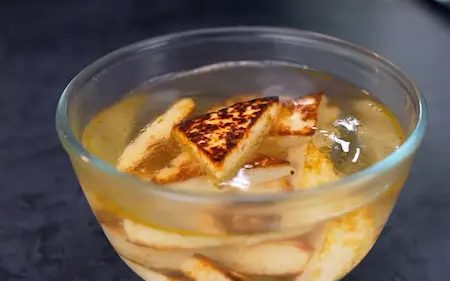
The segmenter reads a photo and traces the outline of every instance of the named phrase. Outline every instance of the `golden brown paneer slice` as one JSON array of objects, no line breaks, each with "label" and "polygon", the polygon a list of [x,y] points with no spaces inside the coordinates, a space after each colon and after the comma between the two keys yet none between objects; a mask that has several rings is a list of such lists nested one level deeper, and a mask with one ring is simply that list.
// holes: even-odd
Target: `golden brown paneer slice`
[{"label": "golden brown paneer slice", "polygon": [[290,240],[282,240],[263,243],[247,247],[235,247],[212,250],[206,255],[211,258],[232,269],[244,274],[263,276],[275,276],[279,277],[288,276],[294,276],[300,274],[307,263],[310,257],[312,250],[306,243],[300,241]]},{"label": "golden brown paneer slice", "polygon": [[135,174],[141,172],[137,170],[142,169],[142,164],[153,155],[153,149],[158,147],[158,144],[170,140],[172,128],[177,124],[189,116],[195,110],[195,101],[189,98],[185,98],[178,101],[170,107],[167,111],[145,127],[141,132],[124,150],[117,162],[116,168],[121,171]]},{"label": "golden brown paneer slice", "polygon": [[298,276],[294,281],[323,281],[338,280],[346,274],[363,259],[375,242],[378,234],[374,221],[369,212],[366,208],[362,208],[326,223],[326,224],[310,234],[310,242],[315,249],[312,257],[304,269],[303,273]]},{"label": "golden brown paneer slice", "polygon": [[252,154],[253,154],[269,131],[272,124],[278,115],[279,107],[278,97],[268,97],[235,104],[229,107],[220,110],[216,112],[212,112],[183,121],[173,129],[173,135],[180,145],[194,157],[200,164],[204,171],[211,175],[215,180],[220,181],[231,178]]},{"label": "golden brown paneer slice", "polygon": [[147,281],[194,281],[190,278],[182,275],[169,272],[159,272],[155,270],[145,267],[139,264],[127,259],[127,258],[120,256],[125,263],[139,276],[144,280]]},{"label": "golden brown paneer slice", "polygon": [[[327,104],[328,99],[326,97],[323,93],[315,93],[308,95],[295,99],[288,97],[279,97],[281,106],[277,122],[274,123],[270,132],[270,136],[305,136],[314,134],[319,117],[318,112],[322,104]],[[229,99],[225,102],[225,106],[230,106],[236,103],[247,101],[258,98],[258,95],[254,94],[249,94],[247,95],[237,96]]]},{"label": "golden brown paneer slice", "polygon": [[280,112],[277,120],[272,127],[268,137],[265,138],[258,150],[259,153],[280,157],[286,157],[286,149],[299,146],[308,142],[316,131],[319,117],[319,110],[324,111],[323,101],[326,101],[326,97],[321,93],[317,93],[295,99],[284,97],[282,97],[280,102],[281,106]]},{"label": "golden brown paneer slice", "polygon": [[275,136],[305,136],[314,134],[316,128],[318,117],[318,109],[323,95],[322,93],[318,93],[301,97],[301,98],[289,100],[281,102],[281,109],[277,121],[271,129],[270,135]]},{"label": "golden brown paneer slice", "polygon": [[204,256],[199,254],[195,254],[188,260],[183,264],[182,269],[183,273],[193,279],[197,281],[249,281],[254,280],[247,276],[243,275],[231,270]]}]

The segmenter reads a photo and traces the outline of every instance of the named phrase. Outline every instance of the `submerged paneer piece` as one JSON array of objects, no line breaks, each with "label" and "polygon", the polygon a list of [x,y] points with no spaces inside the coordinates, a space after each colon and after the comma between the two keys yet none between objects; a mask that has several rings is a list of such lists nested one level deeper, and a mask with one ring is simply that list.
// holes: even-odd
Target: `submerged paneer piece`
[{"label": "submerged paneer piece", "polygon": [[[339,180],[340,178],[336,172],[333,164],[328,155],[318,150],[312,143],[309,143],[304,145],[292,148],[288,150],[288,159],[291,163],[296,171],[296,172],[293,176],[289,177],[290,183],[294,190],[314,188],[322,184],[324,184]],[[283,216],[280,224],[284,228],[292,228],[298,225],[299,220],[305,216],[303,209],[298,212],[289,213]],[[322,217],[329,212],[324,204],[324,213],[319,212],[308,214],[308,219],[314,220],[314,216]]]},{"label": "submerged paneer piece", "polygon": [[[156,228],[126,219],[123,220],[123,228],[119,231],[123,231],[125,235],[124,239],[129,242],[134,244],[138,247],[143,247],[151,249],[155,251],[170,251],[173,253],[181,254],[187,251],[197,251],[201,248],[205,249],[209,249],[234,245],[249,246],[271,241],[295,238],[311,229],[297,230],[283,233],[269,232],[258,234],[248,234],[249,230],[264,229],[269,224],[277,220],[277,217],[271,216],[263,216],[227,215],[223,215],[222,211],[211,211],[209,217],[197,218],[200,224],[213,235],[190,234],[182,232],[170,231]],[[157,262],[162,266],[168,266],[169,260],[162,259]],[[173,257],[172,262],[176,262],[180,260]],[[165,256],[168,257],[170,254],[166,252]],[[184,259],[184,253],[180,258]],[[233,233],[237,235],[229,235]],[[156,261],[151,262],[156,264]]]},{"label": "submerged paneer piece", "polygon": [[143,266],[124,257],[120,256],[125,263],[139,276],[144,280],[147,281],[194,281],[194,280],[186,276],[169,272],[160,272]]},{"label": "submerged paneer piece", "polygon": [[[321,281],[338,280],[362,260],[374,243],[378,234],[375,222],[367,208],[362,208],[327,222],[318,226],[307,234],[306,237],[309,243],[314,249],[314,254],[302,272],[294,281]],[[295,188],[304,189],[314,188],[322,184],[339,180],[339,177],[334,168],[333,164],[328,156],[320,151],[312,144],[308,143],[304,149],[298,148],[295,150],[290,150],[290,157],[300,157],[297,155],[304,153],[304,163],[299,162],[301,169],[300,177],[293,181]],[[295,218],[300,215],[295,213],[292,217],[284,217],[282,223],[286,226],[291,225],[295,225]]]},{"label": "submerged paneer piece", "polygon": [[119,255],[123,256],[132,261],[138,261],[141,266],[153,268],[157,270],[166,271],[178,271],[181,266],[193,253],[192,251],[181,249],[183,250],[161,250],[148,247],[143,245],[139,245],[129,240],[126,234],[124,234],[123,229],[118,230],[102,225],[105,235],[113,246]]},{"label": "submerged paneer piece", "polygon": [[309,234],[311,243],[315,249],[313,256],[304,269],[303,273],[298,276],[294,281],[323,281],[338,280],[346,274],[363,259],[375,242],[378,235],[378,231],[374,221],[366,207],[352,212],[329,222]]},{"label": "submerged paneer piece", "polygon": [[294,174],[294,170],[288,161],[273,157],[260,154],[253,155],[231,180],[223,183],[224,185],[228,185],[245,188],[250,188],[255,187],[261,184],[274,181]]},{"label": "submerged paneer piece", "polygon": [[323,94],[319,93],[301,97],[297,99],[284,101],[281,104],[281,109],[277,121],[271,129],[270,135],[275,136],[300,136],[311,135],[315,133],[318,117],[318,110]]},{"label": "submerged paneer piece", "polygon": [[[127,236],[128,240],[136,244],[155,249],[161,249],[159,250],[170,249],[174,250],[179,249],[191,249],[207,247],[214,247],[223,245],[231,241],[226,237],[192,235],[188,235],[183,233],[171,232],[154,228],[125,219],[123,221],[123,228]],[[200,222],[205,224],[205,227],[215,228],[213,219],[204,218],[204,221]]]},{"label": "submerged paneer piece", "polygon": [[185,98],[179,100],[174,104],[163,114],[147,125],[141,131],[137,138],[132,141],[124,150],[117,162],[116,168],[121,171],[132,173],[139,173],[143,163],[154,154],[153,149],[158,148],[158,144],[170,140],[172,128],[177,124],[189,116],[195,110],[195,101],[189,98]]},{"label": "submerged paneer piece", "polygon": [[195,254],[188,260],[183,264],[182,269],[183,273],[193,279],[197,281],[250,281],[254,279],[238,273],[221,265],[214,261],[204,256],[199,254]]},{"label": "submerged paneer piece", "polygon": [[338,180],[339,179],[329,155],[322,152],[311,143],[308,144],[289,149],[288,152],[288,160],[292,163],[296,173],[291,178],[291,183],[294,189],[303,189],[308,188]]},{"label": "submerged paneer piece", "polygon": [[235,247],[212,250],[206,255],[226,266],[244,274],[263,276],[275,276],[279,277],[286,276],[295,276],[302,272],[310,257],[312,250],[310,246],[303,242],[294,240],[277,241],[267,242],[247,247]]},{"label": "submerged paneer piece", "polygon": [[254,152],[262,141],[263,137],[267,134],[278,114],[279,108],[278,97],[268,97],[235,104],[231,106],[218,111],[209,113],[183,121],[174,128],[173,134],[178,143],[183,147],[197,160],[206,172],[210,174],[217,180],[223,180],[232,177],[237,171]]},{"label": "submerged paneer piece", "polygon": [[221,187],[213,183],[208,176],[204,175],[202,176],[196,177],[181,181],[169,182],[163,185],[164,187],[170,189],[184,192],[197,193],[197,194],[202,193],[214,194],[225,193],[231,191],[225,187]]}]

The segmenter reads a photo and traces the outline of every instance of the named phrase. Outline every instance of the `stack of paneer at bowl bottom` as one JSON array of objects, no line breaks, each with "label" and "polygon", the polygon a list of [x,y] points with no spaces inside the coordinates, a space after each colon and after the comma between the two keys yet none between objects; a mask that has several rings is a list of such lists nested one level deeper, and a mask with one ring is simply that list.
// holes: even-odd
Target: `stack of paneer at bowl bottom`
[{"label": "stack of paneer at bowl bottom", "polygon": [[[117,163],[117,169],[170,189],[201,193],[214,192],[219,196],[223,192],[249,193],[291,192],[295,190],[313,188],[321,184],[338,180],[338,176],[329,157],[314,146],[312,139],[319,122],[331,122],[337,117],[338,109],[330,104],[323,92],[297,98],[242,96],[231,99],[201,115],[190,117],[196,106],[195,100],[187,98],[178,100],[167,111],[145,127],[136,139],[125,148]],[[109,227],[107,223],[102,224],[108,238],[127,264],[145,280],[190,280],[205,281],[258,280],[262,277],[276,278],[281,277],[299,281],[329,281],[338,279],[360,261],[370,249],[379,233],[368,208],[361,208],[338,218],[310,226],[292,233],[268,233],[220,235],[195,235],[166,230],[123,218],[119,224]],[[161,164],[150,163],[155,159],[166,159]],[[163,157],[158,156],[168,151],[171,156]]]}]

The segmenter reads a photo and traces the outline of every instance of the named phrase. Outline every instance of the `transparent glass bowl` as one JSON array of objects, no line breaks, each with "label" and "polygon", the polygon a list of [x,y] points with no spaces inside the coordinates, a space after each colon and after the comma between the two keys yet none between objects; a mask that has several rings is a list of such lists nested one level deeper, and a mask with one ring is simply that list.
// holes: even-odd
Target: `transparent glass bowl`
[{"label": "transparent glass bowl", "polygon": [[[400,69],[377,54],[342,40],[315,33],[281,28],[238,27],[199,30],[172,34],[147,40],[125,47],[102,58],[86,68],[73,79],[62,94],[56,114],[56,126],[61,141],[71,160],[81,186],[96,216],[113,246],[124,260],[138,275],[147,280],[179,280],[166,272],[178,271],[192,254],[201,254],[213,259],[232,270],[252,276],[279,277],[301,281],[323,280],[328,281],[340,279],[358,264],[374,244],[392,209],[408,174],[413,157],[423,138],[427,121],[424,101],[416,85]],[[94,116],[122,99],[126,93],[148,80],[159,76],[188,70],[220,62],[237,61],[264,61],[279,61],[297,64],[341,78],[371,93],[395,114],[407,138],[400,148],[383,160],[366,169],[333,183],[313,189],[283,194],[229,194],[218,196],[194,194],[165,189],[117,171],[113,164],[127,138],[111,136],[111,153],[101,159],[88,152],[80,142],[84,128]],[[245,231],[229,228],[225,231],[212,226],[217,218],[246,223]],[[121,120],[130,121],[142,110],[140,101],[130,103]],[[179,96],[168,95],[162,102],[170,103]]]}]

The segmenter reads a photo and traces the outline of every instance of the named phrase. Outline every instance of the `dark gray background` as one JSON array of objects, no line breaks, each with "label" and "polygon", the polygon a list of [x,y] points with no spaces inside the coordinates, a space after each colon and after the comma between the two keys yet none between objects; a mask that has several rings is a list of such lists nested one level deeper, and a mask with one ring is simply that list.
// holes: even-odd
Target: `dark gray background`
[{"label": "dark gray background", "polygon": [[61,91],[72,76],[96,58],[124,45],[165,32],[204,26],[246,24],[279,25],[313,30],[340,37],[373,49],[403,67],[420,85],[428,102],[430,113],[429,130],[397,207],[376,246],[358,268],[347,277],[346,281],[439,281],[450,280],[450,201],[449,170],[450,82],[450,15],[444,10],[425,1],[416,2],[407,0],[275,1],[262,2],[213,0],[107,1],[94,0],[62,1],[51,0],[45,1],[3,0],[0,4],[0,280],[86,281],[139,280],[118,258],[107,242],[92,215],[79,188],[67,157],[59,146],[54,129],[54,111]]}]

